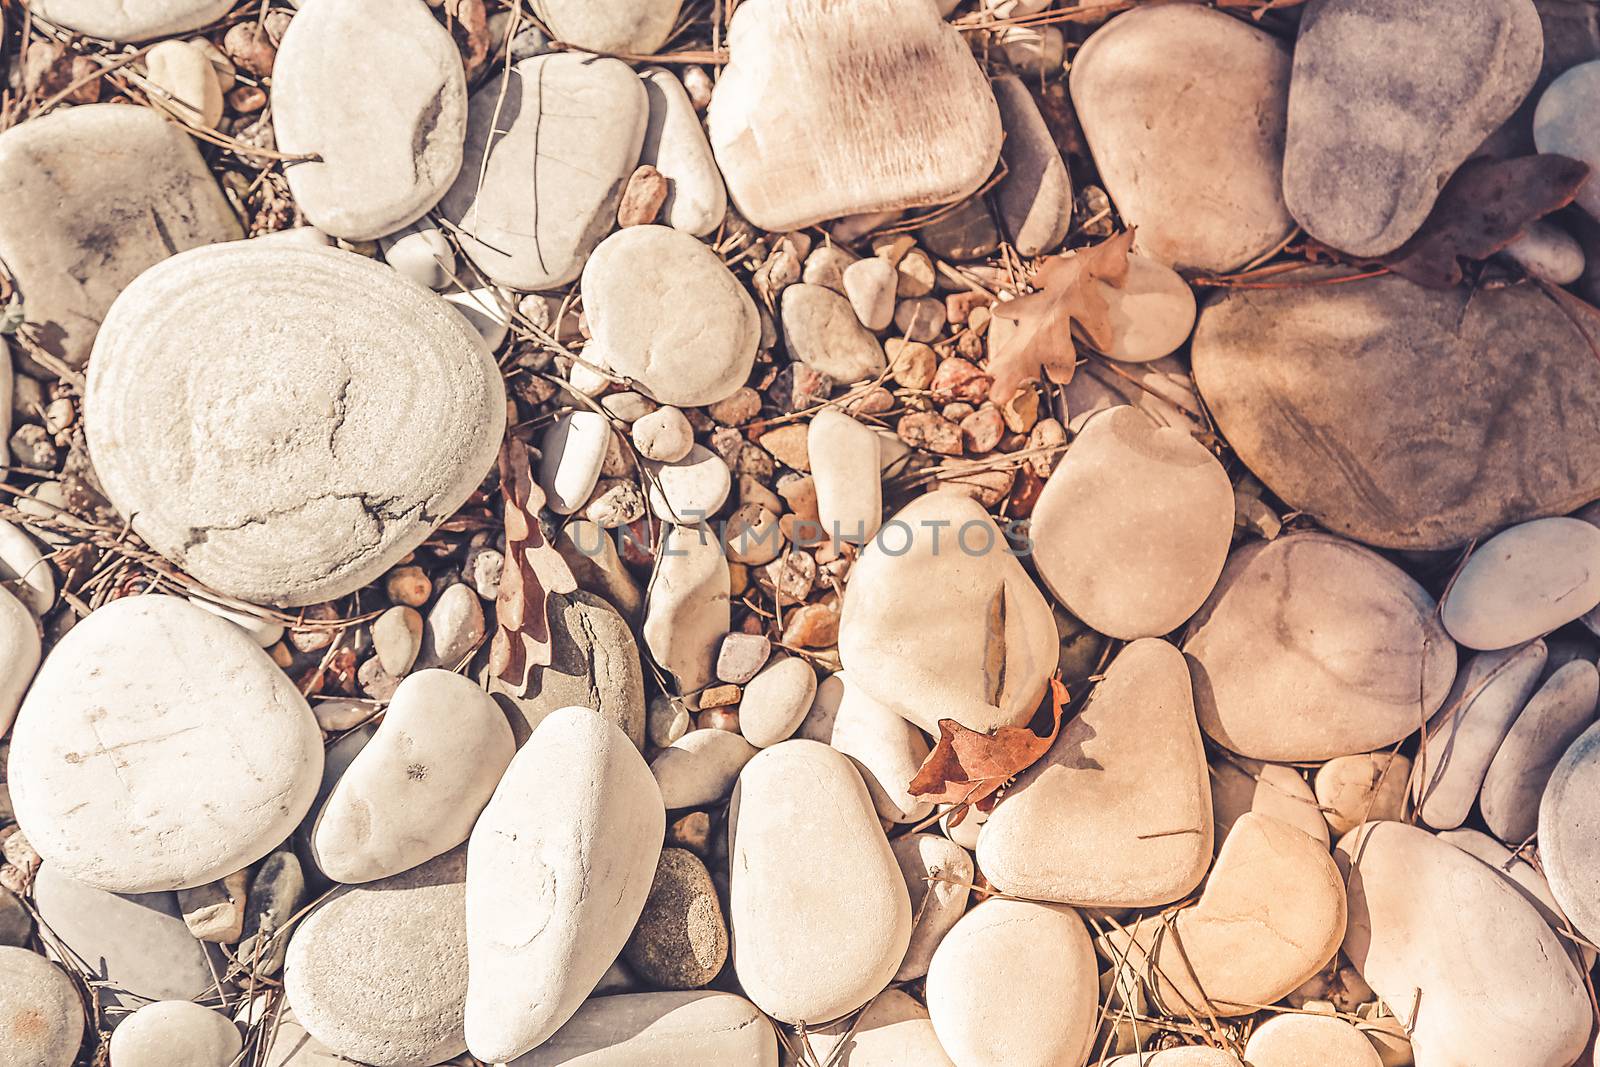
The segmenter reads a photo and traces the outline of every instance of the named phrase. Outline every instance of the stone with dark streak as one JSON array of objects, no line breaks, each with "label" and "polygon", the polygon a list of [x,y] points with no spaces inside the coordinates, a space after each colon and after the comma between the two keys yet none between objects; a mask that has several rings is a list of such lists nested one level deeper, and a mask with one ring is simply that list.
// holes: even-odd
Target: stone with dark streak
[{"label": "stone with dark streak", "polygon": [[1567,513],[1600,495],[1600,358],[1571,318],[1538,288],[1427,290],[1393,275],[1360,282],[1232,292],[1202,311],[1192,347],[1195,380],[1222,434],[1247,466],[1281,499],[1338,533],[1385,548],[1442,549],[1454,547],[1525,519]]}]

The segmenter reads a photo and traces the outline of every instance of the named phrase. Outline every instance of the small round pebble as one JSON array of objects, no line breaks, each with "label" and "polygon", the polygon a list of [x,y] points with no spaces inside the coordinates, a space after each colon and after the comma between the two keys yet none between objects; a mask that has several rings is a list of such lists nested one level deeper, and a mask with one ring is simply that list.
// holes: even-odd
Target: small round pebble
[{"label": "small round pebble", "polygon": [[775,659],[754,676],[746,686],[740,708],[740,729],[747,741],[758,748],[773,746],[791,736],[809,711],[817,689],[816,673],[808,662],[797,657],[783,656]]},{"label": "small round pebble", "polygon": [[636,927],[622,955],[634,972],[651,986],[666,989],[693,989],[706,985],[720,972],[728,954],[728,931],[716,890],[705,864],[691,852],[680,848],[666,848],[660,853],[655,878]]},{"label": "small round pebble", "polygon": [[676,407],[665,406],[636,418],[630,432],[635,447],[643,458],[664,462],[675,462],[687,456],[694,444],[694,432],[683,412]]},{"label": "small round pebble", "polygon": [[118,1025],[110,1041],[111,1063],[118,1067],[228,1067],[243,1046],[241,1036],[235,1025],[226,1016],[194,1002],[169,1000],[152,1003],[140,1008]]}]

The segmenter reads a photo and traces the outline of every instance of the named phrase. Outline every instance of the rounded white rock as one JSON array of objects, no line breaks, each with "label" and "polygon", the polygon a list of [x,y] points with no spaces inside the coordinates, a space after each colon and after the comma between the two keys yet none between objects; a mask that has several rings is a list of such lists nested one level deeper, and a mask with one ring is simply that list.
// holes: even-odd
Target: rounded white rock
[{"label": "rounded white rock", "polygon": [[1457,641],[1470,648],[1484,650],[1503,649],[1540,636],[1578,618],[1600,604],[1600,528],[1576,518],[1556,517],[1530,520],[1507,528],[1478,546],[1460,570],[1442,602],[1440,617],[1446,630]]},{"label": "rounded white rock", "polygon": [[228,1067],[242,1047],[242,1037],[234,1023],[218,1012],[194,1002],[167,1000],[146,1004],[117,1025],[110,1042],[111,1061],[119,1067]]}]

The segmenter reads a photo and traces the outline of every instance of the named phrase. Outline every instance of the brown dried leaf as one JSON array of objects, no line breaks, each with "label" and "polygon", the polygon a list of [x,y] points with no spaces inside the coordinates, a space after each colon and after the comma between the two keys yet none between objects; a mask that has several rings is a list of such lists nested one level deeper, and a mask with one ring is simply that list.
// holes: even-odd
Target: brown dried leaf
[{"label": "brown dried leaf", "polygon": [[1425,223],[1408,242],[1379,261],[1396,273],[1428,288],[1447,289],[1459,285],[1464,277],[1460,260],[1483,260],[1498,252],[1523,233],[1532,222],[1570,203],[1590,173],[1587,164],[1561,156],[1544,154],[1503,160],[1477,159],[1464,164],[1445,185]]},{"label": "brown dried leaf", "polygon": [[467,79],[471,80],[482,70],[487,61],[490,43],[486,7],[483,0],[444,0],[444,8],[449,18],[450,30],[461,54]]},{"label": "brown dried leaf", "polygon": [[548,596],[552,593],[566,594],[576,591],[576,580],[557,550],[545,540],[536,515],[546,502],[544,493],[531,474],[527,444],[509,435],[500,450],[498,466],[504,504],[507,565],[499,587],[496,608],[497,629],[490,648],[489,671],[508,683],[523,689],[532,666],[547,666],[551,661],[551,633],[548,618]]},{"label": "brown dried leaf", "polygon": [[1071,331],[1075,322],[1095,344],[1105,347],[1112,340],[1109,309],[1095,282],[1101,281],[1118,288],[1126,281],[1128,257],[1134,231],[1130,229],[1097,244],[1043,260],[1031,280],[1037,291],[993,307],[994,316],[1016,322],[1016,328],[999,352],[991,358],[987,369],[993,380],[988,396],[997,404],[1007,403],[1025,380],[1038,379],[1042,371],[1053,382],[1066,383],[1072,378],[1076,353]]},{"label": "brown dried leaf", "polygon": [[909,794],[937,803],[963,805],[950,817],[950,825],[958,825],[966,815],[967,806],[975,806],[981,811],[990,811],[998,797],[994,795],[1013,777],[1042,757],[1054,743],[1069,696],[1066,686],[1055,678],[1050,680],[1050,728],[1048,736],[1042,736],[1030,727],[1004,726],[989,735],[971,730],[952,719],[940,719],[940,739],[910,784]]}]

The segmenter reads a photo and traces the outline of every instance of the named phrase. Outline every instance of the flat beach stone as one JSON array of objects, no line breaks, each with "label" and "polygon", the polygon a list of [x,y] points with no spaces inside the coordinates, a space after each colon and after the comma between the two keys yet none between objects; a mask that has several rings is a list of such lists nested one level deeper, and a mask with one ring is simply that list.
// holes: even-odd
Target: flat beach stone
[{"label": "flat beach stone", "polygon": [[710,235],[727,215],[727,190],[696,111],[680,79],[667,68],[651,67],[639,73],[648,96],[648,124],[639,162],[652,165],[668,180],[668,191],[660,216],[667,225],[698,237]]},{"label": "flat beach stone", "polygon": [[1070,227],[1073,208],[1073,192],[1070,174],[1028,87],[1015,75],[1005,75],[991,82],[1006,135],[1001,154],[1007,167],[1007,175],[996,190],[995,197],[1002,223],[1019,255],[1036,256],[1059,247]]},{"label": "flat beach stone", "polygon": [[76,988],[64,970],[42,956],[23,948],[0,946],[0,1035],[4,1035],[6,1062],[23,1067],[68,1067],[75,1062],[85,1026],[83,1008]]},{"label": "flat beach stone", "polygon": [[39,626],[31,612],[17,598],[7,591],[0,589],[0,737],[9,730],[39,664],[42,650]]},{"label": "flat beach stone", "polygon": [[1453,548],[1525,519],[1567,513],[1600,496],[1600,439],[1589,431],[1600,421],[1600,365],[1583,334],[1551,299],[1532,286],[1442,292],[1425,289],[1395,275],[1344,284],[1230,292],[1201,313],[1192,344],[1195,380],[1222,433],[1249,469],[1290,507],[1309,513],[1331,531],[1383,548]]},{"label": "flat beach stone", "polygon": [[752,368],[762,329],[753,299],[710,247],[682,230],[653,225],[626,227],[599,243],[582,271],[584,311],[594,340],[612,371],[632,378],[637,388],[660,403],[691,407],[717,403],[743,386]]},{"label": "flat beach stone", "polygon": [[1325,846],[1329,845],[1329,831],[1311,788],[1294,768],[1284,765],[1234,758],[1213,761],[1210,772],[1212,805],[1218,847],[1222,844],[1240,816],[1248,811],[1271,817],[1299,829]]},{"label": "flat beach stone", "polygon": [[[789,740],[760,751],[741,771],[728,814],[730,873],[729,904],[734,969],[745,992],[766,1013],[783,1022],[827,1023],[864,1005],[888,985],[904,957],[913,924],[910,901],[896,861],[875,814],[867,791],[849,759],[827,746],[810,740]],[[824,806],[815,802],[819,794],[831,798]]]},{"label": "flat beach stone", "polygon": [[846,589],[839,633],[839,652],[844,668],[868,696],[890,707],[931,735],[938,735],[940,718],[951,718],[976,731],[1026,723],[1034,713],[1058,658],[1059,640],[1049,606],[1017,559],[1008,552],[1002,534],[978,502],[953,490],[942,490],[919,497],[889,520],[857,560]]},{"label": "flat beach stone", "polygon": [[231,6],[230,0],[151,0],[131,5],[120,0],[46,0],[31,7],[35,14],[62,27],[87,35],[117,41],[136,41],[181,34],[203,27],[227,14]]},{"label": "flat beach stone", "polygon": [[1373,1045],[1360,1030],[1345,1020],[1328,1016],[1286,1013],[1271,1017],[1252,1032],[1245,1048],[1245,1063],[1252,1067],[1383,1067],[1383,1063]]},{"label": "flat beach stone", "polygon": [[1542,864],[1552,892],[1577,931],[1592,942],[1600,935],[1600,858],[1596,854],[1596,842],[1600,840],[1600,739],[1600,726],[1590,726],[1568,747],[1549,778],[1539,807],[1538,840]]},{"label": "flat beach stone", "polygon": [[655,52],[665,43],[677,20],[680,4],[679,0],[534,0],[533,9],[556,39],[584,50],[645,55]]},{"label": "flat beach stone", "polygon": [[1379,0],[1323,0],[1304,13],[1295,47],[1283,168],[1284,197],[1292,214],[1313,238],[1359,257],[1379,257],[1402,245],[1420,227],[1449,176],[1520,104],[1539,76],[1545,36],[1533,0],[1447,0],[1398,6]]},{"label": "flat beach stone", "polygon": [[167,1067],[177,1063],[189,1067],[229,1067],[243,1046],[240,1032],[228,1017],[203,1005],[187,1001],[157,1001],[140,1008],[118,1025],[110,1041],[110,1053],[119,1067]]},{"label": "flat beach stone", "polygon": [[991,812],[978,837],[978,862],[986,877],[999,890],[1017,896],[1097,907],[1147,907],[1176,901],[1198,885],[1211,861],[1213,836],[1212,804],[1204,748],[1195,716],[1188,669],[1178,649],[1163,641],[1144,639],[1129,644],[1113,659],[1079,715],[1065,724],[1046,756],[1023,773]]},{"label": "flat beach stone", "polygon": [[876,997],[857,1017],[807,1031],[807,1041],[820,1062],[839,1067],[955,1067],[939,1042],[926,1008],[900,989],[891,989]]},{"label": "flat beach stone", "polygon": [[722,969],[728,954],[728,926],[711,877],[704,863],[693,853],[683,848],[666,848],[661,851],[653,883],[642,912],[622,954],[631,971],[652,987],[675,990],[698,988],[711,982]]},{"label": "flat beach stone", "polygon": [[923,977],[939,943],[965,912],[975,869],[972,858],[965,849],[939,834],[929,833],[911,833],[895,838],[891,845],[912,902],[914,925],[910,943],[894,980],[903,982]]},{"label": "flat beach stone", "polygon": [[1577,659],[1564,664],[1548,675],[1520,712],[1494,756],[1485,775],[1478,799],[1484,821],[1497,838],[1516,846],[1536,833],[1540,800],[1557,762],[1572,742],[1595,721],[1596,703],[1600,696],[1600,674],[1592,661]]},{"label": "flat beach stone", "polygon": [[[195,887],[229,875],[261,857],[288,837],[314,800],[322,765],[321,734],[307,704],[292,682],[242,630],[187,601],[145,594],[112,601],[93,612],[57,643],[35,680],[12,729],[8,781],[16,816],[34,847],[60,874],[112,892],[132,893]],[[142,845],[145,839],[161,841],[159,850]]]},{"label": "flat beach stone", "polygon": [[797,229],[840,216],[917,207],[965,199],[990,176],[1003,139],[999,115],[987,80],[958,31],[943,21],[933,0],[862,0],[843,9],[827,0],[777,0],[736,10],[728,35],[729,63],[721,71],[708,112],[709,137],[732,199],[745,219],[770,232]]},{"label": "flat beach stone", "polygon": [[468,981],[465,927],[466,861],[464,850],[458,848],[409,871],[365,885],[338,889],[295,927],[285,963],[284,990],[297,1021],[320,1042],[337,1053],[377,1067],[427,1067],[466,1050],[462,1021]]},{"label": "flat beach stone", "polygon": [[1245,757],[1284,762],[1319,760],[1386,747],[1405,737],[1442,706],[1456,673],[1456,649],[1435,618],[1434,603],[1425,590],[1396,566],[1360,545],[1319,532],[1285,535],[1272,542],[1253,541],[1234,551],[1212,596],[1190,622],[1182,647],[1192,670],[1200,727],[1216,741]]},{"label": "flat beach stone", "polygon": [[[23,297],[25,317],[42,349],[78,368],[86,362],[97,330],[117,295],[145,269],[181,251],[244,236],[238,222],[195,144],[182,128],[149,108],[96,104],[61,109],[15,125],[0,135],[0,182],[8,191],[0,212],[0,255]],[[228,8],[208,4],[219,16]],[[39,5],[34,12],[50,17]]]},{"label": "flat beach stone", "polygon": [[447,31],[421,0],[306,0],[279,43],[271,81],[272,126],[279,152],[320,157],[283,166],[296,203],[312,226],[333,236],[354,241],[383,237],[417,220],[438,201],[460,172],[467,113],[467,90],[461,56]]},{"label": "flat beach stone", "polygon": [[[85,401],[86,431],[96,470],[113,504],[151,545],[209,586],[243,600],[293,606],[327,601],[371,582],[426,538],[465,501],[494,463],[505,421],[505,396],[499,370],[476,332],[435,296],[373,260],[347,253],[244,242],[193,250],[159,264],[130,285],[107,315],[95,347]],[[398,433],[397,426],[430,427],[428,432]]]},{"label": "flat beach stone", "polygon": [[1034,508],[1031,530],[1037,571],[1058,602],[1094,630],[1121,639],[1161,636],[1179,627],[1206,601],[1222,571],[1235,525],[1232,484],[1218,459],[1184,430],[1157,426],[1133,407],[1118,406],[1088,421],[1048,480]]},{"label": "flat beach stone", "polygon": [[606,416],[581,407],[559,417],[546,428],[540,438],[538,480],[545,493],[549,509],[559,515],[569,515],[581,509],[591,496],[600,477],[613,434]]},{"label": "flat beach stone", "polygon": [[780,314],[786,348],[793,359],[837,382],[849,384],[875,377],[885,369],[886,362],[882,345],[860,322],[849,300],[842,294],[821,286],[801,283],[786,287],[781,298]]},{"label": "flat beach stone", "polygon": [[1550,517],[1514,525],[1479,545],[1461,567],[1442,602],[1441,621],[1457,642],[1474,649],[1503,649],[1543,635],[1582,616],[1600,604],[1600,528],[1578,518]]},{"label": "flat beach stone", "polygon": [[[1282,200],[1281,170],[1290,63],[1289,51],[1271,35],[1213,9],[1187,4],[1136,9],[1116,16],[1093,33],[1075,55],[1070,72],[1071,97],[1106,190],[1127,225],[1137,227],[1136,250],[1170,266],[1211,271],[1229,271],[1274,248],[1295,225]],[[1206,86],[1203,95],[1191,93],[1197,83]]]},{"label": "flat beach stone", "polygon": [[[1593,1024],[1583,984],[1556,935],[1533,905],[1488,865],[1419,828],[1395,821],[1368,823],[1338,843],[1339,863],[1349,870],[1349,923],[1342,949],[1381,1000],[1410,1015],[1409,1036],[1418,1066],[1491,1063],[1508,1067],[1559,1067],[1578,1060]],[[1450,906],[1426,905],[1447,899]]]},{"label": "flat beach stone", "polygon": [[459,175],[439,204],[439,213],[460,229],[463,252],[496,283],[518,290],[552,290],[577,280],[590,253],[613,227],[624,184],[637,163],[647,123],[647,94],[631,68],[618,60],[572,53],[534,55],[511,66],[509,79],[491,78],[469,100],[464,156]]},{"label": "flat beach stone", "polygon": [[740,734],[725,730],[704,728],[691,730],[661,749],[651,762],[650,768],[657,781],[666,808],[670,810],[707,807],[728,796],[741,770],[759,751]]},{"label": "flat beach stone", "polygon": [[727,992],[677,992],[667,991],[592,997],[547,1041],[506,1067],[628,1067],[635,1064],[734,1065],[738,1067],[779,1067],[778,1041],[771,1023],[747,999]]},{"label": "flat beach stone", "polygon": [[[865,694],[842,670],[824,679],[817,685],[814,699],[795,736],[825,742],[852,759],[867,786],[880,817],[894,823],[918,822],[928,814],[932,804],[910,794],[909,786],[931,750],[927,738],[899,713]],[[745,711],[741,706],[741,725]]]},{"label": "flat beach stone", "polygon": [[713,681],[718,646],[730,627],[730,570],[717,536],[707,527],[668,526],[659,551],[659,564],[649,589],[642,634],[653,660],[675,678],[681,694],[697,690]]},{"label": "flat beach stone", "polygon": [[863,544],[871,539],[881,525],[883,509],[879,438],[869,426],[835,409],[829,408],[817,412],[808,425],[807,450],[816,489],[818,518],[824,535],[845,542]]},{"label": "flat beach stone", "polygon": [[1318,768],[1313,777],[1313,788],[1316,800],[1333,835],[1340,837],[1365,821],[1396,821],[1401,818],[1409,785],[1412,763],[1408,757],[1387,752],[1372,752],[1335,757]]}]

